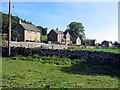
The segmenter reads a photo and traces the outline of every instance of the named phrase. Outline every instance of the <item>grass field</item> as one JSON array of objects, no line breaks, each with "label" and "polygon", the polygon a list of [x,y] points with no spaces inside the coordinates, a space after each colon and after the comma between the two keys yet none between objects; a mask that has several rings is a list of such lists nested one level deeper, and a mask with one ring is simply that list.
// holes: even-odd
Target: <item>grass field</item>
[{"label": "grass field", "polygon": [[54,57],[29,57],[31,56],[26,57],[20,56],[16,56],[18,57],[8,58],[3,58],[2,63],[3,69],[2,74],[3,72],[3,87],[10,88],[14,87],[27,88],[118,88],[119,86],[119,77],[115,75],[118,74],[118,71],[113,69],[112,70],[110,66],[98,65],[89,65],[83,60],[75,60],[73,61],[69,59],[65,58],[62,59]]},{"label": "grass field", "polygon": [[109,52],[113,53],[120,54],[120,49],[116,49],[108,48],[71,48],[68,50],[85,50],[94,51],[98,51]]}]

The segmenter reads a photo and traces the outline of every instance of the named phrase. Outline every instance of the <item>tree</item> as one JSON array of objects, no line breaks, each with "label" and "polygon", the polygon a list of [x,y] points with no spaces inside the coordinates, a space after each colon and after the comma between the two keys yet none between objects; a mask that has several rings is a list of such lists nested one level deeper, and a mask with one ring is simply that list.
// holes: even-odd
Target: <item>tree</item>
[{"label": "tree", "polygon": [[41,34],[41,38],[40,36],[41,42],[47,41],[47,32],[48,28],[45,28],[41,26],[37,26],[37,28],[40,30]]},{"label": "tree", "polygon": [[43,36],[48,34],[47,33],[48,28],[45,28],[41,26],[37,26],[37,27],[41,32],[41,33]]},{"label": "tree", "polygon": [[84,40],[82,39],[86,37],[85,36],[84,30],[85,32],[83,24],[79,22],[71,22],[67,27],[66,31],[64,32],[69,32],[71,36],[76,37],[74,36],[79,36],[82,41]]},{"label": "tree", "polygon": [[47,35],[47,32],[48,28],[43,28],[42,30],[42,34],[45,35]]},{"label": "tree", "polygon": [[[0,33],[8,35],[8,14],[6,14],[2,12],[0,12],[0,16],[2,16],[2,29]],[[18,16],[11,16],[12,20],[11,24],[12,22],[12,26],[11,29],[12,27],[11,35],[11,39],[14,40],[16,40],[14,39],[18,36],[18,32],[16,31],[15,30],[16,25],[20,19]],[[29,24],[31,24],[33,23],[22,19],[21,18],[22,22]],[[9,37],[5,38],[8,39],[8,38]]]}]

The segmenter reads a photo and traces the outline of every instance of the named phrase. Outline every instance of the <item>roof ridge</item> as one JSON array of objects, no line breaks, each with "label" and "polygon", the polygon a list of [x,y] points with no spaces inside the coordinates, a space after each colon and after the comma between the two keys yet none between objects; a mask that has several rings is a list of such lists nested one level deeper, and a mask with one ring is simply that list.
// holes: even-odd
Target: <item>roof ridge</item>
[{"label": "roof ridge", "polygon": [[35,26],[37,26],[32,24],[21,22],[21,24],[25,24]]},{"label": "roof ridge", "polygon": [[23,23],[20,24],[24,29],[29,30],[33,30],[38,31],[40,29],[36,28],[38,27],[32,24],[29,24],[21,22]]}]

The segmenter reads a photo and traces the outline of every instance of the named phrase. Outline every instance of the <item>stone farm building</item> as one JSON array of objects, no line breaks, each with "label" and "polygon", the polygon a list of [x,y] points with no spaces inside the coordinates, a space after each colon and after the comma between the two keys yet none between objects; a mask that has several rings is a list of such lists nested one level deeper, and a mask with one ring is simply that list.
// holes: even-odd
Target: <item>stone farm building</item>
[{"label": "stone farm building", "polygon": [[18,32],[19,36],[15,39],[17,39],[17,41],[35,41],[40,42],[40,30],[34,25],[23,23],[22,23],[20,19],[19,22],[16,26],[16,29],[14,29]]},{"label": "stone farm building", "polygon": [[57,29],[55,30],[51,30],[48,34],[48,41],[54,43],[62,43],[64,35],[63,31]]},{"label": "stone farm building", "polygon": [[67,44],[72,44],[81,45],[81,41],[79,37],[71,37],[69,33],[70,32],[64,32],[60,30],[58,30],[58,28],[55,30],[51,30],[48,34],[48,42],[53,43]]}]

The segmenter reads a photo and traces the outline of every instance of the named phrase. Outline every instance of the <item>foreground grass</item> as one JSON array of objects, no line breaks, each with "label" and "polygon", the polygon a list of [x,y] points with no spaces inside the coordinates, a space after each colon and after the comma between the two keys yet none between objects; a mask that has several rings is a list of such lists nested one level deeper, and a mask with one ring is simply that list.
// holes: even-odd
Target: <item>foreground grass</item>
[{"label": "foreground grass", "polygon": [[113,53],[120,54],[120,49],[116,49],[108,48],[71,48],[68,50],[85,50],[94,51],[98,51],[109,52]]},{"label": "foreground grass", "polygon": [[[69,59],[61,59],[53,57],[54,58],[46,57],[23,57],[19,56],[10,59],[8,58],[3,58],[2,62],[3,66],[3,85],[4,89],[6,87],[12,88],[13,87],[34,88],[118,88],[119,86],[119,78],[115,76],[107,75],[103,74],[99,74],[94,70],[93,72],[91,68],[83,65],[84,60],[78,61],[79,60],[72,61]],[[108,72],[106,68],[104,71],[104,72]],[[80,64],[78,65],[74,65],[78,63]],[[95,68],[94,65],[93,68]],[[95,72],[97,73],[92,73]],[[98,67],[97,65],[96,67]]]}]

